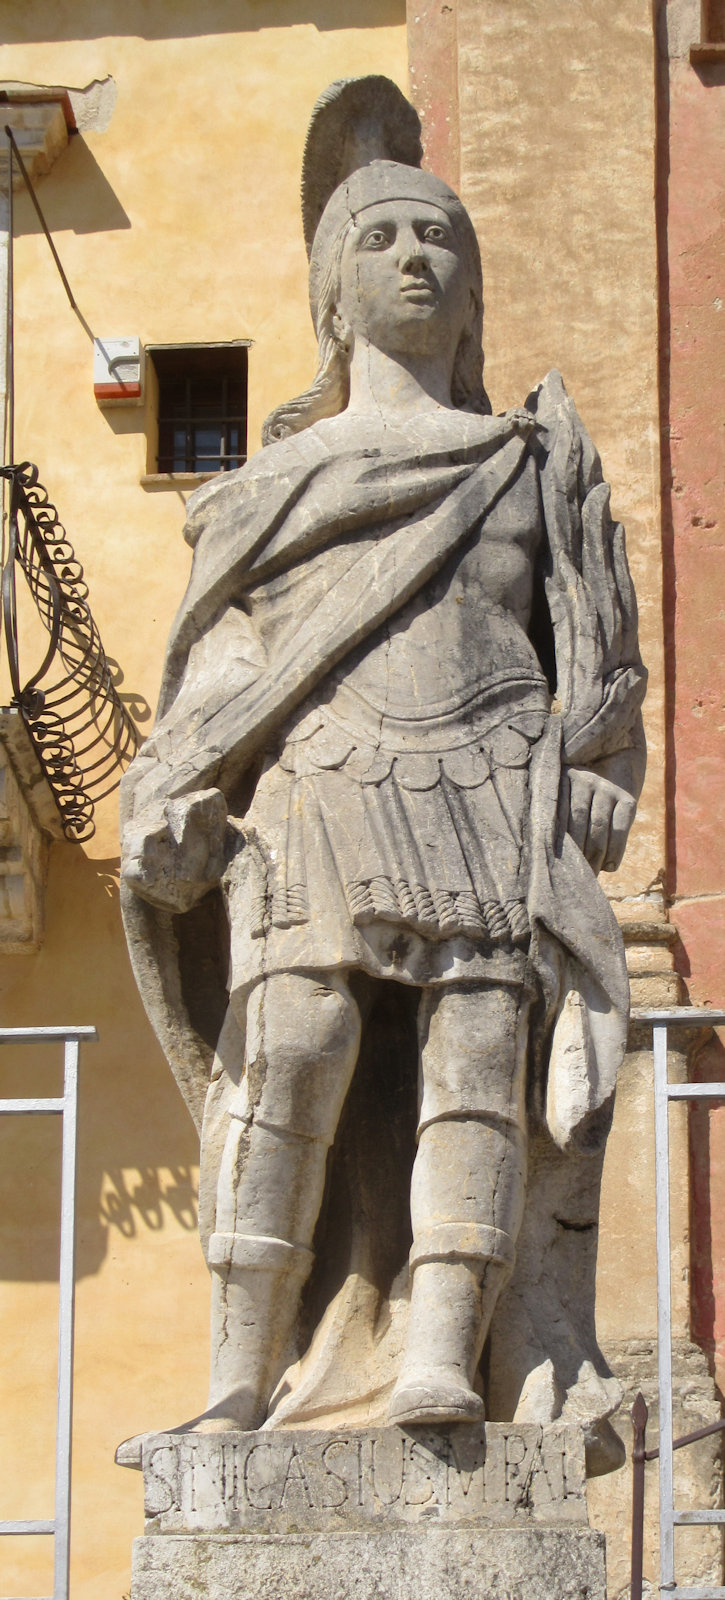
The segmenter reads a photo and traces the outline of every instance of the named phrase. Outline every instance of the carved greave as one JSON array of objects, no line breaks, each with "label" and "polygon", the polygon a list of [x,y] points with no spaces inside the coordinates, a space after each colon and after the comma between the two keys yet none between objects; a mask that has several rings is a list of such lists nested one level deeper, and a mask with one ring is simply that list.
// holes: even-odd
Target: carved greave
[{"label": "carved greave", "polygon": [[461,1119],[449,1118],[430,1123],[421,1131],[411,1190],[411,1215],[413,1226],[411,1302],[405,1355],[391,1405],[391,1419],[403,1422],[435,1415],[475,1417],[480,1403],[474,1391],[477,1368],[497,1299],[512,1269],[525,1196],[525,1141],[523,1129],[512,1119],[495,1115]]},{"label": "carved greave", "polygon": [[326,980],[303,974],[279,974],[258,985],[249,998],[246,1022],[248,1055],[245,1073],[229,1108],[229,1123],[218,1179],[216,1222],[217,1233],[274,1237],[307,1248],[311,1243],[324,1189],[327,1152],[333,1140],[359,1049],[360,1019],[356,1003],[339,976]]},{"label": "carved greave", "polygon": [[411,1184],[411,1218],[413,1227],[412,1268],[425,1261],[496,1260],[510,1271],[524,1208],[526,1147],[523,1130],[514,1122],[496,1118],[445,1119],[428,1125],[421,1134]]},{"label": "carved greave", "polygon": [[254,1428],[264,1420],[272,1392],[290,1356],[289,1348],[301,1290],[311,1268],[314,1254],[308,1249],[268,1236],[214,1233],[209,1244],[209,1264],[212,1275],[210,1408],[232,1418],[241,1428]]},{"label": "carved greave", "polygon": [[286,1241],[292,1246],[307,1247],[311,1244],[324,1186],[328,1141],[327,1137],[314,1138],[254,1122],[248,1125],[231,1118],[219,1180],[216,1219],[216,1234],[228,1236],[258,1235]]}]

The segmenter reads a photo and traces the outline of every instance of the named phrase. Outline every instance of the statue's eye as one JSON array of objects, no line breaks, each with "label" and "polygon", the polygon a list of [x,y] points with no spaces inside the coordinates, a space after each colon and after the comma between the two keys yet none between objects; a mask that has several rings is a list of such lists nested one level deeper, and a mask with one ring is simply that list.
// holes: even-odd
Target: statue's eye
[{"label": "statue's eye", "polygon": [[445,229],[439,225],[432,224],[424,229],[423,237],[426,242],[437,244],[445,244],[447,241],[447,235]]},{"label": "statue's eye", "polygon": [[382,229],[374,229],[365,235],[363,242],[363,248],[368,249],[382,249],[386,248],[389,242],[387,234]]}]

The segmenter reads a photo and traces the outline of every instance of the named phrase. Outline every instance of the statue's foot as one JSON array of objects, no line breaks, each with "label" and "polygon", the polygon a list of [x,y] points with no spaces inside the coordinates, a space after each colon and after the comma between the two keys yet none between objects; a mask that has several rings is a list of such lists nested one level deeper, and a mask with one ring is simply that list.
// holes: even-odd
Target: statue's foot
[{"label": "statue's foot", "polygon": [[209,1407],[203,1413],[173,1428],[157,1429],[131,1437],[120,1444],[115,1452],[115,1460],[118,1465],[138,1470],[142,1469],[142,1452],[144,1441],[160,1433],[179,1435],[190,1433],[211,1434],[245,1431],[252,1431],[261,1425],[266,1415],[266,1405],[261,1404],[257,1395],[246,1389],[241,1389]]},{"label": "statue's foot", "polygon": [[457,1369],[431,1368],[401,1376],[392,1394],[388,1416],[391,1423],[400,1426],[414,1423],[439,1422],[481,1422],[485,1415],[484,1405],[480,1396],[461,1382]]}]

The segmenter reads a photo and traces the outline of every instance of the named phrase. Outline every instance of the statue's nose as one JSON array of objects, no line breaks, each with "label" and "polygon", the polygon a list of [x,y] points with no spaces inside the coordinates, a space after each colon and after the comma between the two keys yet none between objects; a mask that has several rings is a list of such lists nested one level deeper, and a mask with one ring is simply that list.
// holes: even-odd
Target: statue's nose
[{"label": "statue's nose", "polygon": [[429,262],[423,246],[415,234],[411,233],[408,237],[401,240],[400,268],[401,272],[427,272],[429,268]]}]

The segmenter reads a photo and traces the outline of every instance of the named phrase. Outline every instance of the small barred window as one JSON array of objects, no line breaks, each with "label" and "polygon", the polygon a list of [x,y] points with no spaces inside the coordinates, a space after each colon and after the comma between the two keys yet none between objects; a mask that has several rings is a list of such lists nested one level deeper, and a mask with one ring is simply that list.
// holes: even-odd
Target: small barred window
[{"label": "small barred window", "polygon": [[157,472],[175,474],[206,474],[232,470],[243,465],[247,457],[247,393],[248,345],[231,343],[222,345],[193,345],[156,347],[149,350],[157,376],[159,390]]}]

